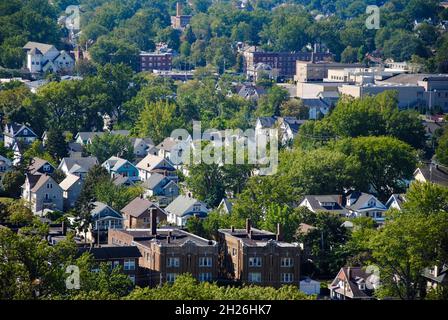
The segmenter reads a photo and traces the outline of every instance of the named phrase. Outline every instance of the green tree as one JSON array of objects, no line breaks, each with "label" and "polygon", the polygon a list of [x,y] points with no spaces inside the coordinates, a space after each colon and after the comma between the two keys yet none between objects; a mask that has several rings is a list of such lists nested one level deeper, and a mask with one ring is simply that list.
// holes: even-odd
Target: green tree
[{"label": "green tree", "polygon": [[443,165],[448,166],[448,130],[445,130],[444,134],[439,138],[438,142],[438,146],[436,150],[436,159]]},{"label": "green tree", "polygon": [[177,121],[176,120],[176,107],[174,104],[167,102],[158,101],[150,103],[146,103],[144,108],[141,112],[138,120],[134,128],[134,134],[141,137],[151,137],[155,143],[159,143],[165,138],[171,135],[172,130],[176,128]]},{"label": "green tree", "polygon": [[390,137],[358,137],[360,138],[345,139],[337,142],[335,148],[340,151],[357,159],[361,165],[363,179],[367,185],[363,186],[367,192],[370,186],[379,195],[381,199],[386,200],[392,193],[399,193],[403,191],[405,187],[405,179],[411,179],[417,164],[417,156],[415,150],[407,144],[397,139]]},{"label": "green tree", "polygon": [[4,193],[10,197],[17,198],[21,195],[21,187],[24,183],[25,182],[25,178],[24,174],[20,171],[16,170],[12,170],[5,173],[2,180],[3,189]]},{"label": "green tree", "polygon": [[62,130],[55,128],[50,128],[47,132],[47,140],[45,146],[47,151],[52,157],[58,163],[60,160],[68,155],[68,144],[65,140]]},{"label": "green tree", "polygon": [[128,137],[116,134],[108,133],[103,133],[105,134],[95,136],[92,141],[92,143],[87,146],[87,151],[94,156],[97,157],[99,162],[102,163],[108,159],[112,156],[120,157],[132,162],[134,158],[134,154],[133,145]]},{"label": "green tree", "polygon": [[225,194],[225,188],[222,173],[218,164],[208,164],[202,163],[200,164],[189,166],[189,175],[186,180],[187,184],[189,188],[197,199],[205,202],[209,207],[217,207]]}]

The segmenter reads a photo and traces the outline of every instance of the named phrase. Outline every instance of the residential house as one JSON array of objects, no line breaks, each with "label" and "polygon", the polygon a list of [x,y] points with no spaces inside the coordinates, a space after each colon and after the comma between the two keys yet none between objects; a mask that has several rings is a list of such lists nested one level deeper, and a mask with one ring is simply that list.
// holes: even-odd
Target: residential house
[{"label": "residential house", "polygon": [[28,70],[32,73],[59,72],[70,72],[73,70],[75,63],[74,59],[67,51],[63,50],[59,51],[55,46],[47,44],[35,42],[28,42],[23,48],[26,52],[27,57],[26,64]]},{"label": "residential house", "polygon": [[140,180],[139,176],[139,172],[137,168],[130,162],[128,160],[113,156],[112,156],[101,165],[111,174],[112,180],[120,175],[124,177],[129,177],[131,180],[136,181]]},{"label": "residential house", "polygon": [[158,149],[156,148],[154,143],[151,138],[131,138],[131,142],[133,146],[134,154],[137,158],[143,158],[147,155],[149,154],[158,155]]},{"label": "residential house", "polygon": [[426,279],[427,283],[427,290],[433,290],[437,289],[438,286],[446,286],[448,283],[448,265],[444,264],[442,265],[437,265],[432,268],[426,268],[423,272],[423,277]]},{"label": "residential house", "polygon": [[205,218],[208,214],[209,210],[204,203],[193,198],[188,196],[179,195],[175,200],[168,205],[165,209],[167,213],[167,222],[180,227],[184,227],[188,219],[194,216],[201,218]]},{"label": "residential house", "polygon": [[172,151],[176,149],[176,148],[179,143],[180,142],[171,137],[166,137],[160,144],[155,147],[158,151],[158,156],[166,159],[170,159]]},{"label": "residential house", "polygon": [[142,197],[137,197],[128,204],[121,210],[124,220],[124,227],[130,229],[145,229],[150,227],[151,221],[151,215],[154,213],[156,216],[156,223],[158,224],[163,221],[167,221],[167,216],[166,212],[157,205],[157,204]]},{"label": "residential house", "polygon": [[205,239],[198,236],[179,229],[171,228],[156,228],[155,222],[152,229],[140,229],[112,230],[109,234],[109,245],[122,246],[128,246],[133,245],[141,251],[140,266],[146,268],[150,274],[151,286],[156,286],[167,282],[171,283],[175,281],[178,276],[186,273],[190,274],[199,281],[215,281],[219,279],[219,254],[218,243],[214,241]]},{"label": "residential house", "polygon": [[348,217],[370,217],[378,223],[383,223],[385,219],[384,212],[387,211],[387,207],[382,203],[374,196],[370,194],[354,191],[349,194],[346,198],[346,207],[349,212]]},{"label": "residential house", "polygon": [[267,90],[263,87],[250,84],[245,84],[237,88],[237,93],[238,95],[246,100],[253,102],[257,102],[260,98],[262,96],[267,94]]},{"label": "residential house", "polygon": [[89,241],[95,243],[101,243],[107,239],[109,230],[116,229],[123,229],[123,218],[121,214],[106,204],[98,201],[93,203],[91,214],[91,224],[88,231],[85,233],[81,233],[82,236]]},{"label": "residential house", "polygon": [[80,255],[87,253],[91,254],[93,258],[98,264],[95,270],[98,270],[100,263],[108,263],[112,268],[121,267],[122,272],[127,275],[135,285],[142,287],[149,285],[148,277],[149,277],[147,269],[141,267],[139,263],[141,256],[140,250],[135,246],[128,245],[130,246],[111,246],[79,248],[77,253]]},{"label": "residential house", "polygon": [[150,176],[148,180],[144,181],[141,185],[145,190],[144,196],[150,198],[154,198],[158,201],[161,206],[166,206],[176,198],[180,193],[180,189],[176,182],[158,173],[155,173]]},{"label": "residential house", "polygon": [[121,175],[117,175],[112,181],[113,184],[117,186],[127,186],[125,187],[135,186],[136,182],[136,181],[127,176],[127,177]]},{"label": "residential house", "polygon": [[403,203],[407,202],[406,201],[406,195],[404,194],[393,194],[386,203],[386,208],[389,209],[395,209],[401,211],[403,207]]},{"label": "residential house", "polygon": [[[91,144],[92,144],[93,140],[96,136],[100,136],[108,132],[78,132],[76,136],[75,137],[75,142],[80,144],[84,146]],[[113,135],[129,136],[130,132],[127,130],[113,130],[107,133],[109,133]]]},{"label": "residential house", "polygon": [[68,143],[68,153],[70,158],[76,158],[74,157],[80,158],[82,157],[83,151],[83,146],[80,144],[76,142],[72,142]]},{"label": "residential house", "polygon": [[139,171],[140,180],[144,181],[148,180],[153,173],[158,173],[173,180],[177,180],[176,170],[172,164],[168,159],[158,156],[148,154],[145,158],[140,161],[136,166]]},{"label": "residential house", "polygon": [[360,267],[342,267],[335,278],[329,286],[331,300],[370,300],[374,299],[373,295],[375,287],[375,284],[368,278],[374,276],[369,274]]},{"label": "residential house", "polygon": [[312,212],[316,213],[321,212],[331,212],[336,214],[344,218],[349,212],[345,207],[345,203],[343,195],[306,195],[302,200],[299,205],[299,207],[306,207]]},{"label": "residential house", "polygon": [[278,118],[274,116],[270,117],[259,117],[256,122],[255,129],[255,133],[257,136],[262,135],[264,134],[265,130],[274,129],[276,129],[278,125],[278,121],[277,123]]},{"label": "residential house", "polygon": [[90,157],[82,157],[80,158],[76,157],[74,158],[70,157],[63,158],[61,162],[58,167],[58,168],[67,175],[71,174],[76,175],[84,179],[90,169],[94,166],[98,164],[98,161],[96,157],[88,156]]},{"label": "residential house", "polygon": [[44,174],[38,175],[34,175],[27,173],[24,185],[22,187],[22,199],[27,202],[32,212],[40,216],[44,210],[48,209],[56,211],[63,211],[63,191],[62,189],[51,176]]},{"label": "residential house", "polygon": [[9,123],[5,125],[4,132],[3,131],[4,139],[4,146],[7,148],[12,148],[16,144],[26,144],[24,145],[30,144],[36,140],[37,136],[32,129],[25,125],[13,122],[14,123]]},{"label": "residential house", "polygon": [[220,213],[225,214],[231,214],[233,205],[233,201],[227,198],[223,198],[217,209]]},{"label": "residential house", "polygon": [[282,117],[278,119],[280,132],[280,137],[279,137],[282,145],[286,145],[293,141],[293,140],[296,136],[298,133],[300,126],[306,122],[306,120],[300,120],[294,117]]},{"label": "residential house", "polygon": [[35,158],[32,159],[30,164],[27,169],[28,172],[33,175],[52,174],[53,174],[56,169],[55,168],[51,163],[46,160],[35,157]]},{"label": "residential house", "polygon": [[300,266],[301,250],[298,243],[291,243],[283,242],[281,238],[280,226],[277,227],[277,234],[270,232],[253,228],[248,218],[245,229],[218,229],[221,254],[223,256],[222,265],[224,272],[223,277],[236,282],[266,286],[279,287],[283,285],[292,285],[299,286],[300,278]]},{"label": "residential house", "polygon": [[12,161],[5,157],[0,155],[0,185],[5,173],[11,170],[12,166]]},{"label": "residential house", "polygon": [[63,189],[64,209],[66,210],[75,207],[77,201],[81,193],[83,185],[83,181],[78,175],[68,174],[66,178],[58,185]]},{"label": "residential house", "polygon": [[425,182],[429,182],[443,186],[448,187],[448,169],[438,165],[430,163],[432,164],[427,164],[420,167],[415,170],[414,175],[414,179],[417,181],[425,183]]}]

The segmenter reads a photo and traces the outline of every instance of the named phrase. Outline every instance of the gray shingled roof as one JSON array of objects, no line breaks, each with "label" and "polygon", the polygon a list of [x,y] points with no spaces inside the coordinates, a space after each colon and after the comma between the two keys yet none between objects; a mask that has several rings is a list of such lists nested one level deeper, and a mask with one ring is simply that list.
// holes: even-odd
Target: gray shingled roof
[{"label": "gray shingled roof", "polygon": [[150,190],[154,190],[161,182],[167,178],[161,174],[155,173],[151,175],[148,180],[147,180],[142,183],[142,187],[143,187]]},{"label": "gray shingled roof", "polygon": [[176,199],[167,206],[165,210],[170,213],[174,214],[179,217],[181,217],[185,215],[190,207],[199,202],[197,199],[183,195],[179,195]]},{"label": "gray shingled roof", "polygon": [[140,198],[142,197],[137,197],[129,203],[122,209],[121,208],[121,212],[137,218],[144,213],[149,209],[153,207],[158,208],[158,206],[154,203],[146,199]]}]

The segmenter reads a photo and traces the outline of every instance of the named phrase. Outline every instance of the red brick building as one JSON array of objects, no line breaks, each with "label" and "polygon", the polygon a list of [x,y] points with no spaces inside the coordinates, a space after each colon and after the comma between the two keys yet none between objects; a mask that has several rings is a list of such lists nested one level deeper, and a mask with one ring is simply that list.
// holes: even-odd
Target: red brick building
[{"label": "red brick building", "polygon": [[144,71],[163,70],[172,70],[172,53],[168,52],[141,52],[139,56],[140,60],[140,71]]},{"label": "red brick building", "polygon": [[299,286],[300,278],[300,262],[301,250],[298,243],[289,243],[281,241],[280,227],[277,234],[266,231],[253,228],[249,219],[246,223],[246,229],[219,229],[221,255],[225,258],[222,262],[223,269],[228,271],[223,276],[230,280],[234,280],[238,282],[267,286],[279,287],[283,285],[294,285]]}]

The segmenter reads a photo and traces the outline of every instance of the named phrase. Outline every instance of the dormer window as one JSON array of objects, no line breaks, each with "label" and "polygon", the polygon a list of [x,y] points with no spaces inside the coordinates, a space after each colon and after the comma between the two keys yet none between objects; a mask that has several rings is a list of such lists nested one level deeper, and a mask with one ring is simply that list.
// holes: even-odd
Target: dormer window
[{"label": "dormer window", "polygon": [[23,132],[26,136],[28,134],[28,130],[26,129],[24,129]]},{"label": "dormer window", "polygon": [[365,283],[361,282],[363,283],[359,283],[358,286],[358,288],[361,290],[365,290]]},{"label": "dormer window", "polygon": [[50,165],[47,164],[43,166],[43,170],[47,172],[50,171],[50,167],[51,169]]}]

